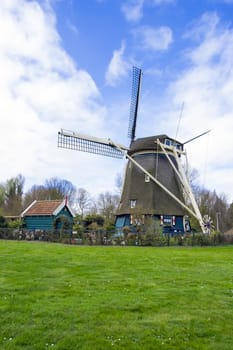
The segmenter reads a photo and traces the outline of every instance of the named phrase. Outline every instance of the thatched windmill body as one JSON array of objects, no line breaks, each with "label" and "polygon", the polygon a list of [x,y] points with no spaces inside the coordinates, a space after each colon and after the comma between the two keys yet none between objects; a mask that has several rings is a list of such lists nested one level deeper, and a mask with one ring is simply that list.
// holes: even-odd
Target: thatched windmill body
[{"label": "thatched windmill body", "polygon": [[119,230],[126,226],[135,225],[140,213],[140,218],[151,217],[157,219],[163,227],[165,231],[174,232],[184,232],[190,229],[188,220],[187,219],[188,215],[193,215],[199,221],[202,231],[205,232],[205,226],[184,170],[181,160],[182,156],[185,155],[184,144],[166,135],[159,135],[135,139],[135,135],[137,119],[138,106],[142,74],[142,72],[139,68],[133,67],[133,75],[132,94],[128,135],[131,141],[129,148],[107,139],[107,140],[85,135],[70,131],[62,130],[58,133],[58,147],[103,155],[118,158],[123,158],[124,156],[128,159],[122,191],[121,199],[116,218],[116,228]]}]

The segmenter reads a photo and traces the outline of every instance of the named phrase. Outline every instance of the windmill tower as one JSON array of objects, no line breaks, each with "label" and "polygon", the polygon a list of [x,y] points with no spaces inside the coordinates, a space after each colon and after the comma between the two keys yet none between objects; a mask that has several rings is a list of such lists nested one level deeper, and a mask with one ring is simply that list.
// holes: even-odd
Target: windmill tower
[{"label": "windmill tower", "polygon": [[128,148],[109,139],[101,139],[62,129],[58,134],[58,147],[87,152],[118,158],[123,158],[124,156],[128,159],[120,203],[117,214],[116,221],[116,228],[120,230],[125,226],[135,225],[136,214],[140,212],[142,217],[149,216],[159,220],[165,231],[174,232],[185,232],[188,228],[187,215],[192,215],[199,221],[202,231],[205,232],[206,228],[187,179],[181,161],[181,157],[186,154],[184,150],[184,144],[166,135],[157,135],[135,139],[136,128],[142,73],[141,69],[133,67],[133,75],[132,94],[128,135],[131,141]]}]

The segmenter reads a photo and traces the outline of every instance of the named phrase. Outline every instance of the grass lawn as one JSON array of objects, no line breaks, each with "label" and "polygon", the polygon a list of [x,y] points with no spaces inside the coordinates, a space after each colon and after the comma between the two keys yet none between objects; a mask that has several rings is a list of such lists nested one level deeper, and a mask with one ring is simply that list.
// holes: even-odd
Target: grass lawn
[{"label": "grass lawn", "polygon": [[67,246],[59,244],[9,241],[0,241],[0,350],[29,349],[61,349],[65,350],[88,349],[130,349],[134,350],[161,349],[190,349],[233,350],[233,246],[204,248],[181,248],[111,247]]}]

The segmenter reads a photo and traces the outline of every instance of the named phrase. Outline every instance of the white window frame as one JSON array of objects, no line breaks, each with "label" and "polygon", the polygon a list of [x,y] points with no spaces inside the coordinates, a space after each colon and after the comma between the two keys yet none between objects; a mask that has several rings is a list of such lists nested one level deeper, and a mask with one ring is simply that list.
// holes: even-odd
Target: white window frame
[{"label": "white window frame", "polygon": [[131,209],[135,208],[136,206],[136,204],[137,200],[135,199],[131,199],[130,201],[130,205]]}]

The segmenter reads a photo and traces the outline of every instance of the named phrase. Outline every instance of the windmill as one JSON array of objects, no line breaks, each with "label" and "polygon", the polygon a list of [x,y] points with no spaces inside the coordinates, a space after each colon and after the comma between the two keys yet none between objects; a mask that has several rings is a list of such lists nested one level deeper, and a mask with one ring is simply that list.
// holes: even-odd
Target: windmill
[{"label": "windmill", "polygon": [[133,74],[132,93],[128,133],[130,140],[129,148],[109,139],[102,139],[62,129],[58,133],[58,147],[97,154],[111,157],[120,158],[126,157],[128,159],[120,203],[116,217],[116,228],[119,230],[126,226],[134,225],[137,217],[136,213],[140,212],[142,218],[149,217],[159,220],[165,231],[174,232],[184,232],[190,229],[188,219],[188,215],[194,216],[198,221],[203,232],[206,232],[206,223],[204,222],[193,194],[182,163],[181,158],[186,155],[183,145],[206,133],[204,133],[190,140],[183,143],[169,137],[165,134],[139,138],[135,139],[139,98],[141,85],[142,73],[141,69],[133,66]]}]

